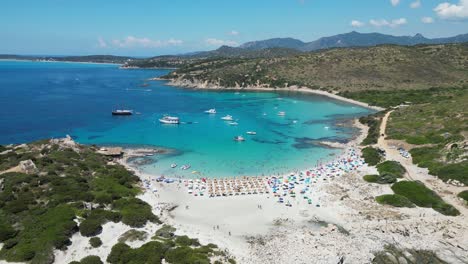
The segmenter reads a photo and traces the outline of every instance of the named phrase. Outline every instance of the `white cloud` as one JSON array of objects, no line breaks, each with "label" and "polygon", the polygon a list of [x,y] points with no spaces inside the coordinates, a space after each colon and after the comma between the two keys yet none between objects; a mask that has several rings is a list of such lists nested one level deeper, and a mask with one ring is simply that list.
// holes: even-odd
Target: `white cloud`
[{"label": "white cloud", "polygon": [[368,22],[373,26],[378,27],[388,27],[395,28],[399,26],[407,24],[407,19],[405,18],[398,18],[400,19],[396,19],[389,21],[385,19],[372,19]]},{"label": "white cloud", "polygon": [[237,46],[238,44],[237,42],[230,40],[224,40],[213,38],[209,38],[205,40],[205,43],[212,46],[220,46],[224,45],[231,46]]},{"label": "white cloud", "polygon": [[101,48],[105,48],[107,47],[107,43],[106,42],[102,37],[98,37],[98,46]]},{"label": "white cloud", "polygon": [[231,31],[227,34],[234,36],[236,36],[240,34],[238,31],[234,30]]},{"label": "white cloud", "polygon": [[468,0],[460,0],[458,4],[453,4],[446,2],[439,4],[434,10],[439,17],[445,19],[453,20],[468,19]]},{"label": "white cloud", "polygon": [[434,19],[431,17],[422,17],[421,20],[421,22],[426,24],[430,24],[434,22]]},{"label": "white cloud", "polygon": [[147,48],[155,48],[169,46],[173,46],[180,45],[184,42],[181,40],[172,39],[166,40],[152,40],[148,38],[138,38],[133,36],[129,36],[122,40],[114,39],[112,42],[113,45],[122,48],[140,47]]},{"label": "white cloud", "polygon": [[411,8],[415,9],[421,7],[421,1],[419,0],[415,0],[417,1],[412,2],[410,5]]},{"label": "white cloud", "polygon": [[362,27],[366,24],[365,23],[357,20],[352,20],[350,23],[351,26],[354,27]]},{"label": "white cloud", "polygon": [[397,6],[400,2],[400,0],[391,0],[391,4],[394,6]]}]

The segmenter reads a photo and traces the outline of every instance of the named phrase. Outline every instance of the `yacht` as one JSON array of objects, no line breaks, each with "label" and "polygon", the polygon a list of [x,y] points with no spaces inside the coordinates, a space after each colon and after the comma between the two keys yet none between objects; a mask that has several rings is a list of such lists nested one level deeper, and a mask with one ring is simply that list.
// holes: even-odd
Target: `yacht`
[{"label": "yacht", "polygon": [[164,124],[179,124],[180,122],[178,117],[166,116],[162,117],[164,118],[159,119],[160,122]]},{"label": "yacht", "polygon": [[216,114],[216,109],[208,109],[210,110],[206,110],[205,113],[212,114]]},{"label": "yacht", "polygon": [[284,116],[287,114],[283,111],[280,111],[280,113],[279,111],[277,115],[280,116]]},{"label": "yacht", "polygon": [[236,136],[235,138],[234,136],[234,141],[246,141],[244,140],[246,139],[241,136]]},{"label": "yacht", "polygon": [[247,131],[246,134],[251,135],[256,135],[257,133],[253,131]]},{"label": "yacht", "polygon": [[131,115],[133,114],[133,110],[121,109],[117,109],[112,111],[112,115]]},{"label": "yacht", "polygon": [[227,115],[223,117],[220,119],[227,121],[232,121],[233,119],[234,118],[230,115]]}]

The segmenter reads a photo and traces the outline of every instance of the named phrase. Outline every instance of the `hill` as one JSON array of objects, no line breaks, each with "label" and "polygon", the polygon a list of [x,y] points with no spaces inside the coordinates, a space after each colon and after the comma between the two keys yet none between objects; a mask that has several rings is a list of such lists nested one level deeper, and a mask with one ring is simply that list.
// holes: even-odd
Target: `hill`
[{"label": "hill", "polygon": [[332,90],[337,92],[367,90],[414,89],[437,87],[460,87],[468,85],[468,44],[449,44],[445,45],[401,46],[389,45],[365,48],[344,48],[305,53],[296,55],[272,58],[253,58],[231,59],[220,58],[204,60],[186,65],[164,77],[168,79],[189,82],[202,82],[212,86],[229,87],[274,87],[303,86],[317,89]]}]

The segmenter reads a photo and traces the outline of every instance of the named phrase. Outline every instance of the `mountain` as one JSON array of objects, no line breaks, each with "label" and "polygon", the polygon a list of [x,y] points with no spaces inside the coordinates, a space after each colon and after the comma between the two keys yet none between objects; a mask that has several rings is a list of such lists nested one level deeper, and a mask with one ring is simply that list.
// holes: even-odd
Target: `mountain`
[{"label": "mountain", "polygon": [[271,48],[287,48],[300,50],[306,43],[303,42],[303,41],[292,38],[275,38],[271,39],[258,41],[254,41],[245,43],[238,47],[244,49],[257,50]]},{"label": "mountain", "polygon": [[207,63],[203,61],[187,64],[164,77],[173,80],[178,84],[195,86],[200,85],[218,87],[272,87],[281,88],[294,86],[337,91],[360,91],[372,89],[381,90],[408,89],[420,89],[434,87],[467,87],[468,81],[468,43],[461,44],[446,44],[407,46],[397,45],[381,45],[373,47],[359,48],[346,48],[322,50],[314,52],[304,52],[297,55],[274,58],[229,59],[221,58],[213,58]]},{"label": "mountain", "polygon": [[407,45],[430,44],[457,43],[468,42],[468,34],[460,35],[454,37],[429,39],[420,34],[417,34],[413,36],[395,36],[378,33],[361,33],[354,31],[353,32],[326,37],[310,42],[303,42],[303,41],[291,38],[276,38],[265,40],[249,42],[241,45],[240,48],[252,50],[259,50],[267,48],[275,48],[273,47],[295,49],[306,52],[315,50],[342,47],[364,47],[375,46],[384,44]]}]

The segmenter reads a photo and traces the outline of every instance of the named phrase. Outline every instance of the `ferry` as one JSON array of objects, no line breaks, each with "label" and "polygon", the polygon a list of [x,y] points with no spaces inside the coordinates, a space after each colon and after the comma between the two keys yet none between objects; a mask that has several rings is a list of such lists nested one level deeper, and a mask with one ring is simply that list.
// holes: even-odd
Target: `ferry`
[{"label": "ferry", "polygon": [[246,141],[244,140],[246,139],[241,136],[236,136],[235,138],[234,136],[234,141]]},{"label": "ferry", "polygon": [[178,117],[166,116],[162,117],[164,118],[159,119],[160,122],[164,124],[179,124],[180,122]]},{"label": "ferry", "polygon": [[253,131],[247,131],[246,134],[251,135],[256,135],[257,133]]},{"label": "ferry", "polygon": [[223,117],[220,119],[227,121],[232,121],[233,119],[234,118],[230,115],[227,115]]},{"label": "ferry", "polygon": [[112,111],[112,115],[125,115],[123,116],[131,115],[133,114],[133,110],[121,109],[117,109]]},{"label": "ferry", "polygon": [[205,113],[212,114],[216,114],[216,109],[208,109],[210,110],[206,110]]},{"label": "ferry", "polygon": [[280,116],[284,116],[287,114],[285,112],[281,111],[280,112],[279,111],[277,115]]}]

